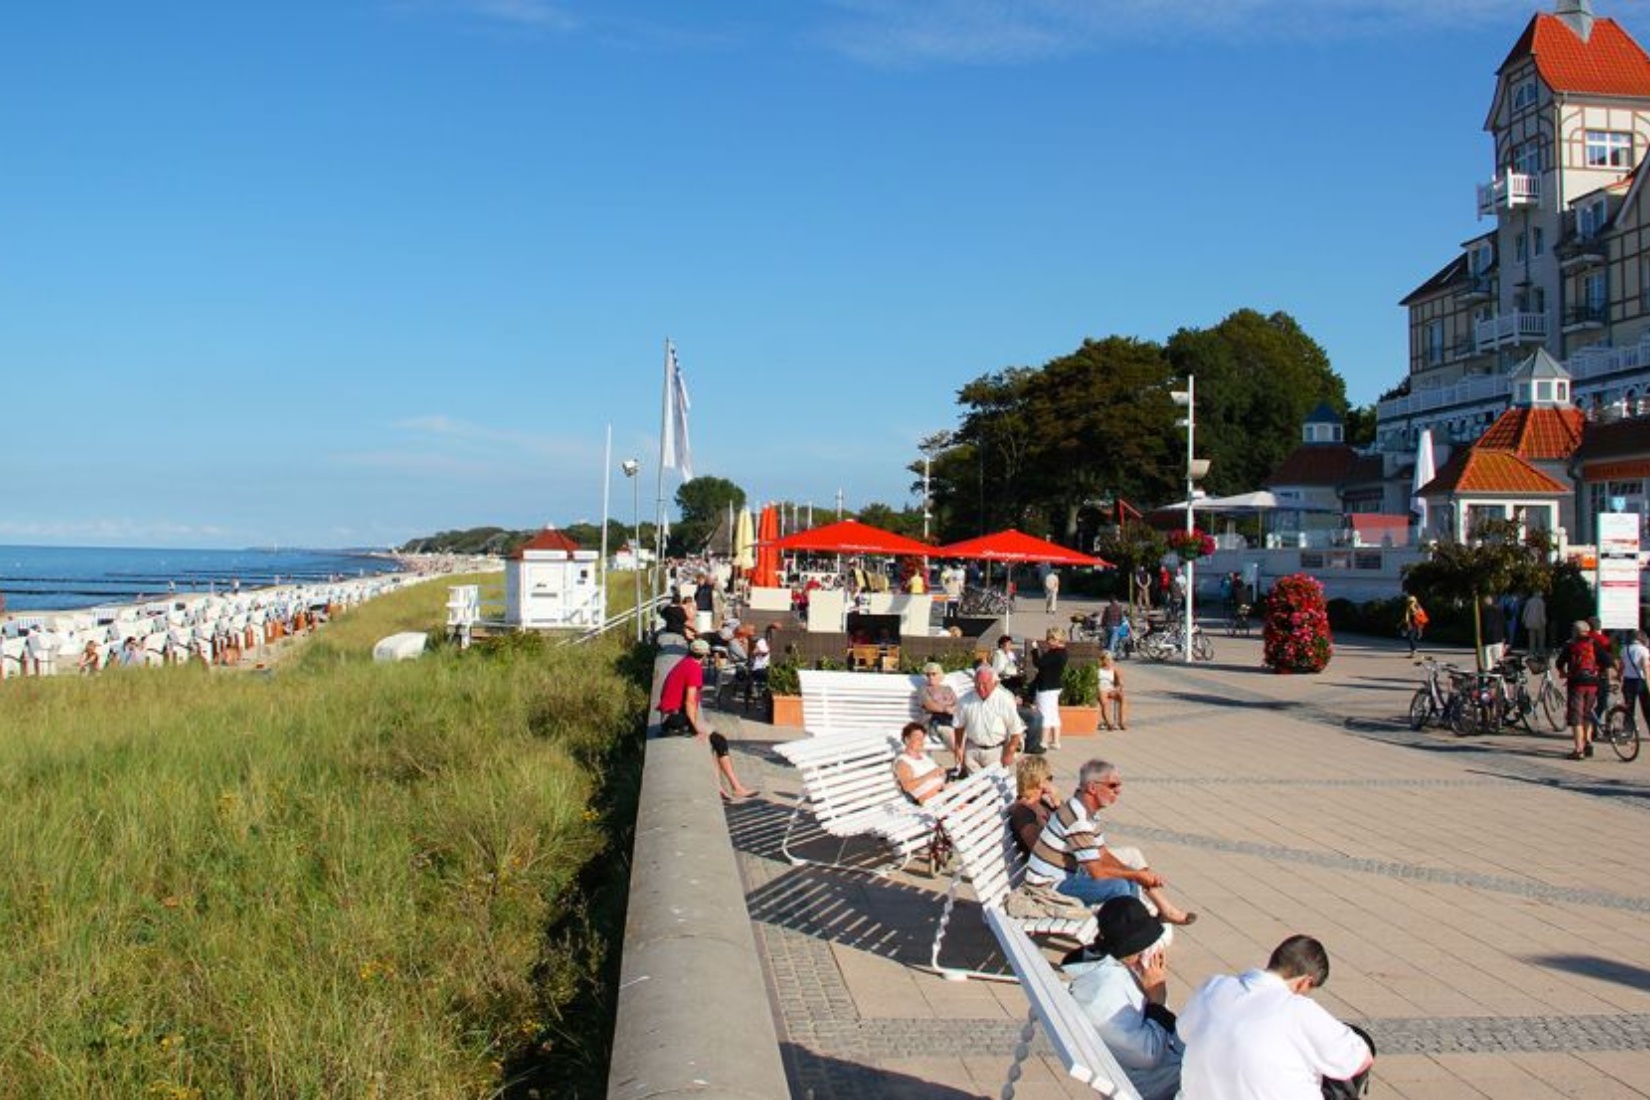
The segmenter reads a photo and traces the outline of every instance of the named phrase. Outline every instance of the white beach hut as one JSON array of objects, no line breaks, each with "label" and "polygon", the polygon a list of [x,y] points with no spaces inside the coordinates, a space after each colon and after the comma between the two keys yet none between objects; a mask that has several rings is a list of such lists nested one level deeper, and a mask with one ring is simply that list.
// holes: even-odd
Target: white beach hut
[{"label": "white beach hut", "polygon": [[605,594],[595,551],[581,550],[575,542],[552,527],[548,527],[511,555],[505,566],[506,621],[514,627],[530,629],[600,625],[604,618]]}]

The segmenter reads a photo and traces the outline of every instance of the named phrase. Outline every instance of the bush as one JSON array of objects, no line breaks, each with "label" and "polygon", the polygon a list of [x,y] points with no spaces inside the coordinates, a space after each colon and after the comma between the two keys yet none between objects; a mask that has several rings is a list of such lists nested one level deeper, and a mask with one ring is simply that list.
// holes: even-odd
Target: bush
[{"label": "bush", "polygon": [[1264,663],[1276,672],[1320,672],[1328,665],[1333,650],[1331,628],[1321,583],[1306,574],[1296,574],[1279,579],[1269,595],[1264,632]]},{"label": "bush", "polygon": [[1096,664],[1084,663],[1082,664],[1068,664],[1062,675],[1062,690],[1059,702],[1065,706],[1092,706],[1098,704],[1099,693],[1098,669]]}]

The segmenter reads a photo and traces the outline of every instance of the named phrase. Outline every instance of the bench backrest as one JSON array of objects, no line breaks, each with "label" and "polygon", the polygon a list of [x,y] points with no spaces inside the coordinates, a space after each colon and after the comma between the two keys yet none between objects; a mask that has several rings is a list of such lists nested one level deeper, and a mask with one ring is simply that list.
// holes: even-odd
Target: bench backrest
[{"label": "bench backrest", "polygon": [[829,832],[833,822],[878,806],[907,801],[894,775],[895,741],[886,734],[878,733],[807,739],[777,745],[774,750],[788,759],[799,770],[807,798],[818,823]]},{"label": "bench backrest", "polygon": [[966,780],[948,787],[925,805],[940,821],[959,861],[961,873],[970,880],[980,905],[989,908],[1000,907],[1023,873],[1024,860],[1012,836],[1006,813],[1014,797],[1013,777],[999,766],[972,773]]},{"label": "bench backrest", "polygon": [[[812,736],[834,736],[859,733],[877,733],[896,737],[905,723],[926,717],[917,699],[925,679],[920,675],[908,675],[804,669],[799,672],[803,709],[803,726]],[[947,675],[945,682],[961,697],[973,685],[967,673],[955,672]]]},{"label": "bench backrest", "polygon": [[1094,1089],[1099,1095],[1125,1100],[1140,1100],[1140,1095],[1042,952],[1014,919],[994,907],[985,909],[987,922],[1017,978],[1048,1040],[1072,1078]]}]

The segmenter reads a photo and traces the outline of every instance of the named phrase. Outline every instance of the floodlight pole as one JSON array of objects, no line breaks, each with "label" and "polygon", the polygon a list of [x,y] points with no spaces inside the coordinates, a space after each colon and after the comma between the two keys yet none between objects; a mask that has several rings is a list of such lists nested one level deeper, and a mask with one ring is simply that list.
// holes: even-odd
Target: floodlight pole
[{"label": "floodlight pole", "polygon": [[[1195,457],[1195,377],[1189,375],[1185,391],[1170,391],[1175,404],[1186,407],[1187,414],[1181,425],[1187,428],[1186,487],[1186,512],[1185,529],[1188,535],[1195,529],[1194,514],[1195,486],[1197,479],[1207,473],[1207,463],[1199,464]],[[1185,572],[1184,590],[1183,661],[1189,665],[1193,660],[1195,560],[1191,555],[1183,555]]]},{"label": "floodlight pole", "polygon": [[644,640],[644,631],[641,564],[640,560],[641,544],[639,529],[639,475],[641,464],[637,459],[627,459],[621,465],[622,470],[633,485],[633,571],[635,598],[636,639],[639,644]]}]

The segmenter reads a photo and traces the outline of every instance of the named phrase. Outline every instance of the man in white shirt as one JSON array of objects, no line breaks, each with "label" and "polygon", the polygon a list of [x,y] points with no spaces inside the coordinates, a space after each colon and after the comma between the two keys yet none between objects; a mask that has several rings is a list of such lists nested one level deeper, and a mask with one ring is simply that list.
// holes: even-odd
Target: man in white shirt
[{"label": "man in white shirt", "polygon": [[1635,633],[1632,640],[1625,648],[1621,665],[1621,676],[1624,706],[1629,727],[1636,730],[1638,714],[1642,714],[1650,726],[1650,643],[1650,637],[1642,630]]},{"label": "man in white shirt", "polygon": [[1328,956],[1319,940],[1296,934],[1275,948],[1266,969],[1213,977],[1194,993],[1178,1017],[1177,1035],[1186,1048],[1181,1077],[1182,1100],[1321,1100],[1323,1078],[1349,1079],[1369,1070],[1374,1054],[1363,1038],[1305,995],[1326,983],[1329,969]]},{"label": "man in white shirt", "polygon": [[1025,725],[1018,712],[1017,702],[1010,691],[999,685],[996,673],[989,667],[982,666],[975,671],[975,691],[964,696],[958,707],[953,736],[953,750],[958,766],[966,769],[985,768],[999,763],[1006,768],[1013,768],[1025,731]]}]

